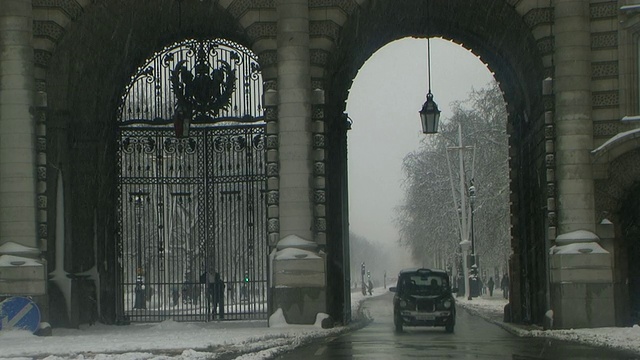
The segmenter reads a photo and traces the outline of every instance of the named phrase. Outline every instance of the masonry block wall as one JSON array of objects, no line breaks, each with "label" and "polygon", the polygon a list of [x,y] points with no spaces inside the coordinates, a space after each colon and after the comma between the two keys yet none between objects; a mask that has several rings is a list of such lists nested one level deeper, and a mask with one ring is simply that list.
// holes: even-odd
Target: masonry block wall
[{"label": "masonry block wall", "polygon": [[[481,0],[424,1],[320,0],[224,0],[188,3],[171,0],[156,0],[153,7],[139,1],[122,6],[108,0],[92,1],[7,0],[0,27],[0,45],[3,51],[0,96],[0,173],[0,245],[11,240],[40,250],[42,258],[54,262],[53,243],[63,240],[68,246],[64,268],[73,273],[85,270],[99,261],[106,285],[111,281],[117,251],[114,238],[116,195],[112,192],[117,178],[112,155],[115,151],[114,120],[122,90],[141,61],[168,44],[185,38],[221,37],[243,44],[259,56],[264,83],[264,104],[267,127],[267,177],[268,235],[271,248],[290,233],[315,242],[321,252],[347,244],[348,214],[337,201],[341,187],[332,187],[326,169],[339,169],[326,154],[347,154],[326,149],[343,131],[342,116],[351,82],[364,62],[384,44],[405,37],[438,36],[461,43],[489,65],[504,92],[510,116],[506,128],[511,136],[512,244],[512,308],[515,321],[539,321],[548,304],[546,251],[557,235],[578,229],[595,230],[595,224],[621,208],[620,197],[629,192],[637,177],[620,169],[637,157],[637,144],[630,138],[612,145],[608,143],[615,135],[638,128],[637,36],[640,32],[640,14],[631,1],[511,0],[488,2]],[[66,182],[65,239],[56,239],[55,178],[60,169]],[[625,308],[626,258],[614,260],[617,308]],[[327,264],[344,263],[344,253],[328,251]],[[329,297],[348,299],[328,281]],[[94,235],[98,238],[97,260],[92,257]],[[98,291],[112,297],[107,285]],[[591,151],[606,144],[598,156]],[[348,268],[332,274],[346,276]],[[339,213],[345,222],[332,218]]]}]

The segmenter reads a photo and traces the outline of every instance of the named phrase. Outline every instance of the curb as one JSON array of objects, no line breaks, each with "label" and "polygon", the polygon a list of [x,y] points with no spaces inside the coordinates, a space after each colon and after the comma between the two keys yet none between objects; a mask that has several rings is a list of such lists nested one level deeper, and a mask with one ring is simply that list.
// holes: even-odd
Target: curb
[{"label": "curb", "polygon": [[496,325],[508,332],[519,337],[544,338],[544,339],[561,341],[588,346],[626,353],[635,358],[640,355],[640,351],[633,349],[611,346],[607,344],[593,343],[579,339],[575,339],[562,336],[557,336],[552,333],[553,330],[545,330],[536,325],[523,325],[507,323],[503,321],[493,318],[485,312],[482,312],[460,303],[455,304],[472,315],[480,317],[486,321]]},{"label": "curb", "polygon": [[479,311],[471,307],[467,306],[463,303],[459,302],[456,305],[462,308],[466,311],[472,315],[480,317],[485,320],[502,328],[508,332],[514,335],[521,337],[535,337],[529,333],[532,330],[543,330],[538,328],[526,329],[524,325],[519,325],[507,323],[503,321],[497,320],[488,315],[484,312]]}]

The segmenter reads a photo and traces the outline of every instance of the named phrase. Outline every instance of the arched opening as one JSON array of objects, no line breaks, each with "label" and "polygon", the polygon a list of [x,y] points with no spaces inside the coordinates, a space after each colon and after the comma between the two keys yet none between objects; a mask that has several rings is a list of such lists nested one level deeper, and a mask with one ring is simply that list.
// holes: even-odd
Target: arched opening
[{"label": "arched opening", "polygon": [[[51,55],[38,71],[46,72],[47,106],[46,110],[47,192],[49,199],[56,199],[58,172],[64,184],[64,213],[57,211],[55,201],[48,201],[47,239],[48,243],[47,258],[50,268],[64,268],[66,280],[91,268],[98,273],[95,292],[78,283],[73,294],[62,295],[77,302],[68,318],[52,326],[83,323],[97,307],[96,317],[105,323],[126,322],[122,317],[122,302],[118,293],[119,273],[115,271],[120,265],[118,261],[120,250],[116,245],[120,221],[117,217],[119,169],[116,161],[119,108],[124,90],[131,81],[131,77],[145,61],[166,46],[187,39],[209,39],[222,38],[247,46],[250,42],[246,33],[233,16],[216,2],[194,2],[182,7],[174,0],[122,4],[117,2],[101,1],[85,5],[80,13],[64,26],[64,33],[55,44],[51,44]],[[50,296],[51,313],[56,312],[65,301]],[[172,125],[166,123],[165,128],[166,133],[173,133]],[[62,227],[63,236],[55,236]],[[58,257],[55,252],[65,253]]]},{"label": "arched opening", "polygon": [[629,304],[628,302],[629,315],[624,325],[637,324],[640,319],[640,184],[635,183],[627,193],[619,209],[618,215],[620,223],[620,229],[622,240],[622,246],[618,246],[616,250],[619,252],[617,258],[622,264],[626,264],[626,268],[622,270],[626,274]]},{"label": "arched opening", "polygon": [[510,149],[511,218],[519,221],[512,222],[511,243],[513,254],[509,260],[511,277],[511,317],[513,321],[541,323],[544,312],[548,309],[546,251],[547,228],[550,224],[546,212],[547,196],[551,191],[547,188],[544,140],[544,111],[550,109],[542,94],[542,82],[547,71],[552,74],[552,68],[545,69],[533,34],[523,19],[508,2],[494,2],[489,8],[483,1],[457,2],[434,2],[407,1],[403,2],[370,2],[357,15],[348,20],[343,28],[341,41],[326,77],[328,138],[333,143],[328,148],[329,158],[342,160],[328,165],[327,206],[331,208],[333,216],[327,220],[332,233],[327,235],[348,240],[348,210],[342,206],[348,202],[346,163],[347,154],[346,135],[351,125],[344,113],[351,83],[364,62],[383,46],[391,42],[408,36],[420,38],[439,37],[461,44],[479,57],[493,73],[504,95],[508,114],[507,127]]},{"label": "arched opening", "polygon": [[[508,131],[512,138],[512,190],[515,196],[511,215],[520,221],[514,224],[513,245],[515,253],[513,273],[524,274],[522,282],[514,281],[514,320],[535,321],[544,305],[540,295],[545,277],[544,259],[545,247],[539,242],[546,237],[544,209],[548,190],[542,176],[545,172],[542,112],[550,105],[544,102],[541,93],[541,80],[553,70],[544,68],[538,46],[528,26],[509,1],[495,1],[488,5],[484,0],[440,2],[410,0],[406,1],[364,1],[345,17],[336,42],[331,44],[329,56],[315,59],[325,72],[313,72],[314,81],[321,80],[325,91],[323,116],[325,120],[327,140],[327,170],[327,240],[328,262],[333,263],[335,254],[341,254],[347,238],[348,217],[345,133],[348,127],[343,115],[348,90],[359,68],[379,48],[392,41],[409,36],[424,38],[438,36],[458,42],[474,52],[493,70],[506,98],[509,111]],[[248,31],[236,19],[248,10],[261,10],[258,5],[236,6],[225,9],[217,2],[194,2],[180,12],[176,1],[164,0],[156,2],[137,2],[123,6],[117,2],[104,1],[88,6],[79,20],[71,24],[48,64],[47,75],[48,110],[47,119],[47,162],[62,169],[67,194],[75,194],[66,204],[67,241],[65,267],[72,273],[79,273],[97,263],[104,280],[101,291],[110,299],[118,298],[108,284],[117,283],[112,274],[117,256],[113,230],[119,226],[115,217],[118,169],[111,155],[115,153],[117,126],[115,122],[121,93],[136,67],[154,51],[179,39],[221,37],[250,45]],[[261,45],[276,44],[272,23],[250,29],[256,41],[266,39]],[[329,307],[333,309],[345,304],[339,290],[329,294]],[[333,266],[328,266],[327,275],[339,289],[342,274]],[[53,244],[54,225],[49,224],[49,238]],[[48,189],[56,189],[55,180],[48,180]],[[95,261],[93,249],[97,258],[110,260],[105,264]],[[107,318],[115,319],[114,310],[109,308]],[[272,62],[275,52],[270,50],[266,55]],[[89,240],[97,238],[97,247]],[[56,213],[49,204],[49,213]]]},{"label": "arched opening", "polygon": [[118,232],[116,237],[119,263],[117,279],[118,297],[118,316],[133,321],[240,319],[265,319],[267,315],[267,274],[265,140],[262,100],[262,78],[256,56],[246,48],[222,39],[185,40],[164,48],[143,64],[133,76],[123,95],[120,108],[116,159],[118,166]]},{"label": "arched opening", "polygon": [[[350,247],[352,261],[351,273],[352,283],[360,282],[360,263],[366,260],[366,270],[370,272],[375,286],[383,286],[384,272],[390,280],[403,268],[422,265],[445,270],[445,263],[456,251],[448,245],[452,242],[458,243],[461,239],[455,232],[446,237],[441,237],[437,244],[439,251],[430,245],[429,251],[409,253],[407,248],[400,246],[401,237],[396,220],[405,199],[406,179],[403,164],[405,157],[421,149],[423,143],[430,143],[445,135],[441,134],[426,135],[421,132],[418,112],[427,92],[427,45],[425,39],[405,38],[387,44],[372,55],[358,72],[349,91],[346,111],[353,124],[348,134],[349,190],[349,220],[351,235],[357,235]],[[430,40],[432,72],[432,90],[436,101],[442,111],[441,122],[447,123],[452,116],[453,101],[466,101],[473,89],[478,90],[487,86],[493,81],[493,76],[476,56],[461,46],[451,42],[436,38]],[[453,208],[452,191],[447,180],[438,203],[442,213]],[[480,240],[482,233],[476,238],[479,252],[483,248]],[[502,119],[502,133],[506,133],[506,119]],[[508,237],[504,237],[505,249],[509,250]],[[470,140],[465,145],[473,146],[476,141]],[[454,224],[447,223],[451,230],[457,229]],[[482,220],[481,208],[477,220]],[[465,134],[471,128],[465,128]],[[479,229],[476,225],[476,235]]]}]

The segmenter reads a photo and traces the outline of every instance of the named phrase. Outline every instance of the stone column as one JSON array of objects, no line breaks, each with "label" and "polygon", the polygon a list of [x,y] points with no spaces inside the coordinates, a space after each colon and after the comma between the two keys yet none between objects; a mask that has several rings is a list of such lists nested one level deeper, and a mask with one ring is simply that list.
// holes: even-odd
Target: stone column
[{"label": "stone column", "polygon": [[282,237],[293,234],[306,239],[312,239],[313,211],[311,179],[312,172],[311,163],[311,116],[309,38],[309,21],[308,0],[277,0],[278,21],[277,48],[278,66],[278,105],[280,184],[280,233]]},{"label": "stone column", "polygon": [[551,248],[550,263],[550,287],[553,313],[552,322],[549,327],[562,329],[579,328],[610,327],[615,325],[615,319],[612,256],[602,245],[608,246],[609,239],[603,241],[596,234],[583,230],[579,230],[561,235],[556,239],[556,246]]},{"label": "stone column", "polygon": [[311,114],[311,89],[309,19],[309,0],[276,0],[278,19],[277,42],[278,71],[277,80],[278,131],[279,191],[279,221],[280,239],[271,255],[273,276],[272,289],[274,311],[281,309],[287,322],[299,324],[311,324],[315,322],[317,313],[326,313],[326,257],[314,241],[313,182],[313,156]]},{"label": "stone column", "polygon": [[554,5],[555,22],[553,31],[555,42],[554,56],[555,72],[554,78],[556,145],[556,174],[558,190],[558,234],[581,230],[595,232],[594,186],[590,153],[593,148],[593,126],[591,116],[592,106],[591,95],[591,55],[590,10],[589,2],[578,0],[555,0]]},{"label": "stone column", "polygon": [[34,93],[32,31],[32,5],[30,0],[6,0],[3,4],[3,10],[0,16],[0,90],[0,244],[11,241],[25,246],[37,248],[35,186],[36,179],[35,168],[35,133],[33,113],[34,101]]},{"label": "stone column", "polygon": [[34,109],[35,92],[34,71],[34,50],[32,45],[33,19],[31,0],[3,0],[0,15],[0,256],[9,256],[15,266],[0,268],[0,293],[40,295],[45,293],[45,273],[43,264],[29,258],[37,258],[40,254],[37,233],[36,213],[36,161]]},{"label": "stone column", "polygon": [[590,3],[578,0],[555,0],[554,5],[554,32],[555,46],[554,53],[555,75],[554,82],[555,104],[557,202],[558,214],[558,232],[549,260],[551,306],[555,316],[553,328],[571,328],[613,326],[615,322],[612,262],[611,254],[601,246],[601,239],[596,235],[594,187],[593,173],[590,152],[593,148],[593,126],[592,118]]}]

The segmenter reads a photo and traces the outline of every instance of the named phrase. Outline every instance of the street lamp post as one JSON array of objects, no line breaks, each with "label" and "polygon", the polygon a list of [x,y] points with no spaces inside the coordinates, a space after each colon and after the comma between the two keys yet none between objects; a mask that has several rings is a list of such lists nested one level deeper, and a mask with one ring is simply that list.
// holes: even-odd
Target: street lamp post
[{"label": "street lamp post", "polygon": [[[459,146],[447,148],[450,150],[457,150],[459,153],[459,184],[460,206],[457,210],[459,215],[458,219],[459,231],[461,239],[460,245],[463,252],[463,267],[465,286],[465,294],[467,294],[469,300],[471,300],[469,274],[467,260],[469,252],[468,251],[472,244],[469,240],[470,225],[467,218],[467,211],[469,211],[466,201],[467,200],[467,196],[465,176],[464,151],[468,149],[468,147],[463,146],[461,125],[459,123],[458,128]],[[452,193],[453,197],[454,205],[458,205],[453,179],[453,173],[447,151],[447,161],[449,169]]]},{"label": "street lamp post", "polygon": [[469,187],[470,209],[470,229],[471,247],[471,251],[472,265],[477,265],[475,248],[474,225],[474,208],[476,197],[476,189],[473,183],[473,179],[471,179],[471,186]]},{"label": "street lamp post", "polygon": [[366,290],[364,277],[365,273],[365,262],[362,262],[361,267],[361,290],[363,295],[366,295]]},{"label": "street lamp post", "polygon": [[386,269],[383,276],[383,284],[385,290],[386,288],[386,280],[387,276]]},{"label": "street lamp post", "polygon": [[466,240],[461,241],[460,244],[462,251],[462,255],[463,273],[465,290],[465,294],[467,294],[468,300],[472,300],[470,293],[469,270],[468,271],[467,260],[467,255],[469,251],[470,244],[469,240],[464,239]]},{"label": "street lamp post", "polygon": [[478,288],[477,271],[478,269],[476,259],[475,249],[474,232],[474,207],[476,196],[475,191],[475,187],[473,184],[473,179],[471,179],[471,186],[469,187],[470,209],[470,230],[471,248],[471,252],[470,259],[472,270],[474,270],[474,280],[473,295],[470,291],[468,298],[470,301],[474,295],[476,296],[480,295],[476,292],[479,290]]}]

